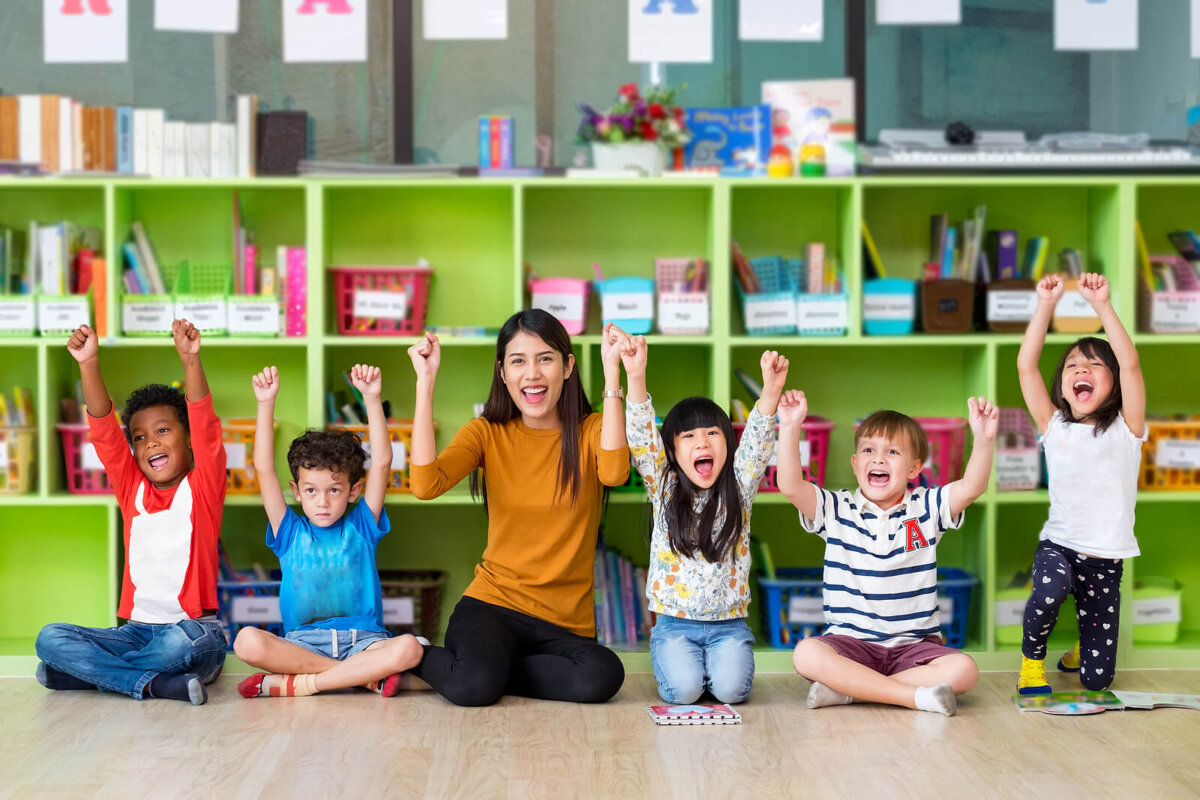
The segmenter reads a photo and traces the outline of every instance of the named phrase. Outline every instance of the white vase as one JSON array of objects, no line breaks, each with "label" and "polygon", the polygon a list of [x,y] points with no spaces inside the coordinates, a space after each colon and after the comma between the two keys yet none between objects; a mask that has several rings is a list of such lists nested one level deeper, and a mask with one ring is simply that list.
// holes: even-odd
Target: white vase
[{"label": "white vase", "polygon": [[594,167],[599,170],[637,169],[644,176],[657,177],[662,175],[665,165],[665,150],[654,142],[640,141],[636,142],[608,143],[592,142],[591,147]]}]

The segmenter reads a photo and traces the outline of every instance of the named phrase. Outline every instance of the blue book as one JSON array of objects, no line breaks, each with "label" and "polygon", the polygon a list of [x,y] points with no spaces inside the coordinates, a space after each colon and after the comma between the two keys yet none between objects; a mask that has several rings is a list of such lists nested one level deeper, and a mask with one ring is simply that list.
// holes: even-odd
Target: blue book
[{"label": "blue book", "polygon": [[946,278],[952,278],[954,275],[954,266],[956,245],[957,231],[955,227],[949,227],[946,233],[946,237],[945,248],[943,256],[941,277]]},{"label": "blue book", "polygon": [[490,116],[479,116],[479,167],[484,168],[499,166],[491,164],[490,139]]},{"label": "blue book", "polygon": [[118,172],[131,174],[133,170],[133,107],[126,105],[116,106],[116,163]]},{"label": "blue book", "polygon": [[137,283],[139,294],[150,294],[149,282],[143,267],[140,261],[136,247],[130,241],[123,244],[122,249],[127,265],[132,272]]},{"label": "blue book", "polygon": [[692,138],[684,148],[685,167],[690,168],[711,168],[734,167],[752,171],[766,166],[771,146],[771,120],[770,105],[763,104],[755,106],[722,108],[686,108],[687,127],[692,133]]}]

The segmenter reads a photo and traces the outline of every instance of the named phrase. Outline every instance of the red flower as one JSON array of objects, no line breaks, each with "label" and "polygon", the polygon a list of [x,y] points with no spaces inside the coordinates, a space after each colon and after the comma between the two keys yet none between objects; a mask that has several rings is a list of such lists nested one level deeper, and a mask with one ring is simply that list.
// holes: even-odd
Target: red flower
[{"label": "red flower", "polygon": [[640,128],[640,132],[643,139],[650,141],[656,140],[658,136],[657,132],[649,122],[643,122]]},{"label": "red flower", "polygon": [[619,96],[627,98],[631,101],[638,97],[638,86],[634,83],[628,83],[620,87]]},{"label": "red flower", "polygon": [[653,103],[649,105],[648,111],[651,118],[656,119],[661,119],[665,117],[665,112],[663,106],[657,103]]}]

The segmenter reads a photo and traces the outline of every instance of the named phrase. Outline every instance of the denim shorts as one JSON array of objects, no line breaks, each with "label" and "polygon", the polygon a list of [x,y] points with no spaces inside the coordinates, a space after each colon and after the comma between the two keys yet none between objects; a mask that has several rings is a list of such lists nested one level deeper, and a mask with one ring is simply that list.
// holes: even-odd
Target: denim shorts
[{"label": "denim shorts", "polygon": [[349,629],[349,630],[311,628],[292,631],[285,636],[286,640],[325,657],[341,661],[361,652],[374,643],[390,638],[390,634],[373,631]]}]

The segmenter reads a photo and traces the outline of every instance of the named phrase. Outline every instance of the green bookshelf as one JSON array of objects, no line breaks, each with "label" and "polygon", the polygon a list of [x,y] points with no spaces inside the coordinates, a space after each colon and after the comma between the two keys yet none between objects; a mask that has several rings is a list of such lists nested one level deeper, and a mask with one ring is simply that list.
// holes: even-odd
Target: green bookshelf
[{"label": "green bookshelf", "polygon": [[[286,443],[305,428],[324,426],[324,393],[342,387],[341,371],[360,361],[380,364],[396,417],[412,416],[414,379],[404,339],[337,335],[329,266],[430,263],[435,267],[427,324],[497,327],[508,314],[528,305],[523,262],[544,276],[590,277],[597,261],[607,277],[652,274],[655,257],[706,257],[711,263],[711,333],[701,336],[652,336],[650,389],[662,414],[681,397],[704,393],[726,408],[734,397],[749,399],[731,373],[738,365],[755,375],[762,349],[779,349],[793,363],[789,384],[807,391],[811,411],[836,422],[827,474],[830,488],[853,486],[849,464],[854,420],[884,405],[918,416],[963,416],[968,394],[984,394],[1004,405],[1022,405],[1014,366],[1020,334],[865,336],[861,324],[862,285],[859,222],[866,218],[890,275],[917,278],[928,246],[928,216],[943,211],[960,220],[978,203],[988,206],[988,226],[1050,237],[1052,248],[1075,247],[1112,281],[1118,313],[1133,331],[1137,296],[1133,221],[1140,220],[1153,253],[1171,253],[1166,232],[1200,224],[1200,180],[1156,177],[868,178],[813,181],[699,180],[587,181],[538,180],[434,181],[260,179],[251,181],[11,180],[0,186],[0,224],[15,226],[68,219],[104,228],[111,334],[102,352],[107,380],[118,403],[137,384],[180,377],[169,340],[125,337],[120,333],[118,251],[135,219],[144,223],[163,262],[228,260],[232,252],[232,195],[238,190],[246,226],[271,264],[275,245],[306,245],[308,254],[308,336],[276,339],[206,337],[204,356],[218,412],[223,418],[253,415],[249,375],[268,364],[278,365],[285,387],[278,404],[277,467],[284,472]],[[31,387],[39,416],[35,491],[0,498],[0,674],[30,674],[36,631],[50,621],[112,625],[121,575],[121,519],[112,497],[66,494],[61,440],[55,430],[59,399],[73,389],[77,368],[58,337],[0,338],[0,387]],[[1200,492],[1141,492],[1136,523],[1143,555],[1127,564],[1120,655],[1121,667],[1200,667],[1200,550],[1194,534]],[[748,255],[802,256],[806,242],[821,240],[846,268],[848,334],[837,338],[747,336],[730,271],[730,239]],[[1029,565],[1048,502],[1046,491],[1002,492],[992,488],[967,512],[966,523],[940,546],[940,564],[966,569],[981,580],[972,597],[967,648],[985,669],[1014,669],[1016,650],[995,641],[995,591]],[[463,486],[430,503],[399,494],[387,499],[393,530],[380,546],[379,566],[445,569],[441,625],[468,583],[486,540],[487,517]],[[435,401],[439,446],[444,446],[487,394],[495,340],[444,336],[441,378]],[[1200,355],[1200,335],[1134,334],[1146,375],[1149,413],[1200,413],[1200,377],[1182,367]],[[1184,585],[1182,634],[1172,645],[1134,644],[1130,592],[1138,574],[1173,577]],[[778,494],[759,495],[752,530],[770,545],[777,566],[814,566],[821,562],[822,542],[801,530],[792,507]],[[256,496],[229,496],[222,537],[236,566],[276,563],[264,543],[265,520]],[[640,564],[647,563],[648,504],[639,492],[613,492],[605,515],[606,539]],[[601,388],[599,304],[593,295],[586,332],[574,338],[578,367],[593,398]],[[791,671],[791,652],[758,649],[760,671]],[[1051,334],[1042,363],[1047,375],[1074,335]],[[645,649],[621,654],[631,672],[651,669]],[[1066,616],[1053,646],[1069,644],[1071,623]],[[757,597],[749,621],[760,628]]]}]

